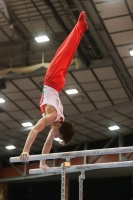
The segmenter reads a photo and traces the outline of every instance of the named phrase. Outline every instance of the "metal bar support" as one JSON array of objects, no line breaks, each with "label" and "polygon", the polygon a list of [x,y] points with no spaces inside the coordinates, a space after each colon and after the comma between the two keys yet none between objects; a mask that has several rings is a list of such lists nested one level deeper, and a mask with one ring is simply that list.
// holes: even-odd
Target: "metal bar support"
[{"label": "metal bar support", "polygon": [[61,200],[65,200],[66,190],[66,170],[65,163],[62,163],[61,166],[62,167],[61,174]]},{"label": "metal bar support", "polygon": [[83,180],[85,179],[85,175],[84,171],[85,170],[81,171],[81,175],[79,177],[79,200],[83,200]]}]

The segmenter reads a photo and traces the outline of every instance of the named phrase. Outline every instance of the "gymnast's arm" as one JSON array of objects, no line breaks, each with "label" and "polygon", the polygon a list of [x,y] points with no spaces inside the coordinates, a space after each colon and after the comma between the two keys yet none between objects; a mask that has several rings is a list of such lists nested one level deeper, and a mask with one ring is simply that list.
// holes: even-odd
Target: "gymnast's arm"
[{"label": "gymnast's arm", "polygon": [[[54,129],[52,127],[51,130],[50,130],[46,140],[45,142],[42,150],[42,154],[48,154],[50,151],[52,147],[52,145],[54,138],[55,137],[53,133],[54,133]],[[40,163],[40,168],[47,170],[45,169],[47,169],[47,165],[45,164],[46,160],[41,160]]]},{"label": "gymnast's arm", "polygon": [[20,156],[20,160],[23,162],[29,161],[28,160],[29,154],[31,146],[32,145],[34,141],[37,136],[37,134],[45,128],[45,126],[49,125],[54,122],[55,119],[57,114],[56,112],[51,112],[47,114],[46,115],[46,116],[40,119],[34,127],[30,132],[26,141],[23,151]]}]

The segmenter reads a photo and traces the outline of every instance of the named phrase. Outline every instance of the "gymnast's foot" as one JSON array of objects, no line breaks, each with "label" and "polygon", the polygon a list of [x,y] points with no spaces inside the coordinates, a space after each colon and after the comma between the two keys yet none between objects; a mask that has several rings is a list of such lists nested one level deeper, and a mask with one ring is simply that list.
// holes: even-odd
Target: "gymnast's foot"
[{"label": "gymnast's foot", "polygon": [[85,11],[82,11],[79,16],[78,19],[78,21],[85,20],[86,22],[86,15]]},{"label": "gymnast's foot", "polygon": [[84,30],[85,32],[88,28],[88,25],[86,21],[86,14],[84,10],[83,12],[81,12],[78,18],[78,21],[81,23]]}]

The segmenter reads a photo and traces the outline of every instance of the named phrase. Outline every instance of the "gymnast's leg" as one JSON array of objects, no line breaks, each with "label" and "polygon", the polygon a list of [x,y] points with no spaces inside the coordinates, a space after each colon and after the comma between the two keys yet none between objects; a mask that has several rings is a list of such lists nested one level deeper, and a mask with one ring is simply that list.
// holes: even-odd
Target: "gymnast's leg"
[{"label": "gymnast's leg", "polygon": [[88,25],[86,21],[86,15],[84,11],[80,13],[77,24],[75,26],[71,32],[59,48],[56,53],[46,73],[45,79],[44,81],[44,85],[48,85],[50,86],[59,92],[62,90],[65,84],[65,80],[67,71],[73,58],[78,46],[80,42],[84,32],[88,29]]}]

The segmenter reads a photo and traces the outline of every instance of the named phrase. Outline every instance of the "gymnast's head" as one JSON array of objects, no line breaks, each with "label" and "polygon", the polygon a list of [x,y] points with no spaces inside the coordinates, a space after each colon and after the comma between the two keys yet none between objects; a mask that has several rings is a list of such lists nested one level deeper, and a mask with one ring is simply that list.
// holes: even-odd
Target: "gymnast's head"
[{"label": "gymnast's head", "polygon": [[73,127],[72,123],[71,123],[68,121],[61,121],[60,123],[61,125],[59,129],[60,137],[60,138],[62,141],[61,140],[60,144],[65,145],[67,145],[72,139],[74,135],[75,131]]},{"label": "gymnast's head", "polygon": [[54,140],[59,141],[59,143],[63,145],[67,145],[72,139],[74,135],[75,131],[71,122],[67,121],[63,121],[62,117],[60,118],[58,118],[60,119],[52,124],[51,125],[53,129]]}]

